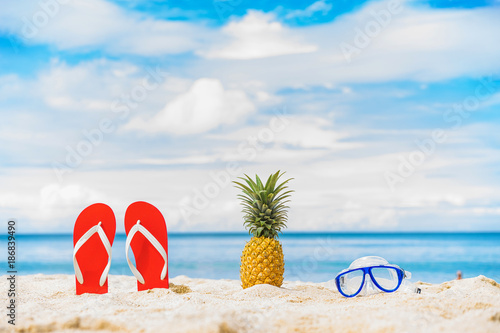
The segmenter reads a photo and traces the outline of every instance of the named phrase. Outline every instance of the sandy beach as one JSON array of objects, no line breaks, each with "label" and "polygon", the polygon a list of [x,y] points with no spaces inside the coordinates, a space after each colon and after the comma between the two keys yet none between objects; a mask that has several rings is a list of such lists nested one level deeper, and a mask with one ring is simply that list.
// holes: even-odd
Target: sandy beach
[{"label": "sandy beach", "polygon": [[[237,280],[192,279],[185,276],[179,276],[171,279],[171,289],[137,292],[135,278],[127,276],[109,276],[109,294],[76,296],[74,290],[74,277],[70,275],[44,275],[18,276],[18,309],[15,328],[7,324],[5,316],[0,325],[0,331],[37,332],[81,332],[85,331],[118,332],[295,332],[500,332],[500,284],[483,276],[435,285],[417,282],[422,291],[418,294],[400,292],[347,299],[341,296],[330,283],[311,283],[286,281],[281,289],[268,285],[259,285],[243,290]],[[3,290],[7,290],[6,276],[2,276],[0,285]]]}]

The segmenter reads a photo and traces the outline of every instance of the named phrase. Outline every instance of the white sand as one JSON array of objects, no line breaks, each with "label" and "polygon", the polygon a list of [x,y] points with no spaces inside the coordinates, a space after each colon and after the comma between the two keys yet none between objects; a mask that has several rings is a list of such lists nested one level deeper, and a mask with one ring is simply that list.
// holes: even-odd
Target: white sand
[{"label": "white sand", "polygon": [[[347,299],[328,287],[328,283],[321,284],[297,282],[286,282],[282,288],[260,285],[244,290],[240,286],[239,281],[196,279],[181,276],[171,279],[171,284],[188,286],[192,291],[183,294],[168,290],[136,291],[135,278],[126,276],[109,276],[110,293],[103,295],[89,295],[75,296],[74,291],[74,277],[69,275],[33,275],[18,277],[18,305],[17,324],[15,328],[7,324],[6,315],[1,316],[0,331],[41,332],[127,331],[134,332],[340,332],[500,332],[500,285],[484,276],[436,285],[417,283],[422,289],[422,294],[412,294],[400,292]],[[4,275],[0,283],[2,294],[2,304],[6,304],[7,281]]]}]

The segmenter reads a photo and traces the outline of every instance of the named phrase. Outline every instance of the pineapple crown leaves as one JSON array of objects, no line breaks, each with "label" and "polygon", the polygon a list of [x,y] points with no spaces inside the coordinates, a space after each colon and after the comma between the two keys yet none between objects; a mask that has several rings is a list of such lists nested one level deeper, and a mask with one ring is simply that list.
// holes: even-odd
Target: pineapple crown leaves
[{"label": "pineapple crown leaves", "polygon": [[278,181],[284,173],[277,172],[270,175],[265,184],[261,180],[257,174],[255,181],[247,175],[238,178],[245,182],[232,181],[236,187],[242,190],[243,194],[239,194],[238,197],[241,201],[243,208],[242,212],[245,213],[244,218],[244,226],[256,237],[261,237],[274,238],[278,237],[278,233],[282,233],[282,229],[286,228],[288,206],[286,205],[290,200],[288,199],[294,191],[288,189],[287,183],[294,178],[287,179],[278,185]]}]

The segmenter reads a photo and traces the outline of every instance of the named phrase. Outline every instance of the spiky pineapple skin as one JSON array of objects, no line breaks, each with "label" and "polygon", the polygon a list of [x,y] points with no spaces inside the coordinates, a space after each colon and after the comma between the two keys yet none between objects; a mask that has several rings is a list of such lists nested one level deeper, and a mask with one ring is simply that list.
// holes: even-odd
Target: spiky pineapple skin
[{"label": "spiky pineapple skin", "polygon": [[251,287],[258,284],[268,284],[279,287],[282,285],[285,266],[283,252],[281,244],[278,240],[272,238],[262,237],[252,237],[250,241],[246,243],[241,257],[240,276],[243,289]]}]

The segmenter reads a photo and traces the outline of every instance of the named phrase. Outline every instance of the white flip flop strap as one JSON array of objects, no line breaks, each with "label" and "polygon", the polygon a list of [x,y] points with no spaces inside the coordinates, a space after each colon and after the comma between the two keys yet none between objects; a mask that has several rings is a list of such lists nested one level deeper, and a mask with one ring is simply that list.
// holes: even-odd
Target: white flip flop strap
[{"label": "white flip flop strap", "polygon": [[112,254],[111,249],[111,245],[104,231],[101,226],[101,221],[98,224],[92,227],[79,239],[75,245],[73,253],[73,261],[75,272],[76,277],[79,283],[83,284],[84,280],[83,276],[79,267],[76,257],[78,250],[97,232],[105,248],[108,255],[108,260],[107,264],[102,273],[99,281],[99,285],[103,286],[107,278],[110,268]]},{"label": "white flip flop strap", "polygon": [[141,225],[139,220],[130,230],[126,240],[126,256],[128,264],[132,272],[136,278],[141,284],[146,283],[142,275],[132,263],[129,258],[129,251],[131,242],[135,234],[139,232],[144,235],[149,242],[153,245],[155,249],[159,252],[163,259],[165,264],[164,265],[160,277],[161,280],[164,280],[167,274],[168,270],[168,258],[167,254],[165,250],[161,244],[145,227]]}]

